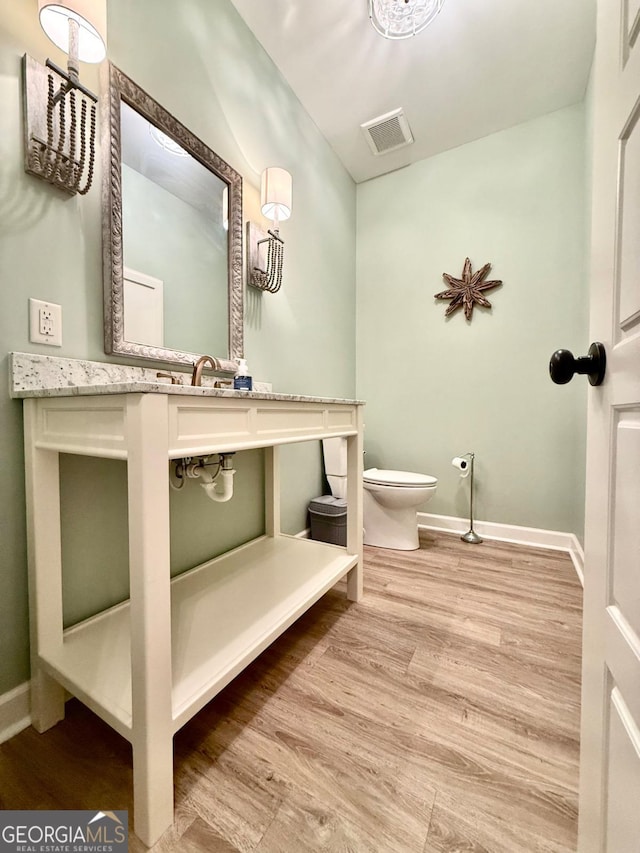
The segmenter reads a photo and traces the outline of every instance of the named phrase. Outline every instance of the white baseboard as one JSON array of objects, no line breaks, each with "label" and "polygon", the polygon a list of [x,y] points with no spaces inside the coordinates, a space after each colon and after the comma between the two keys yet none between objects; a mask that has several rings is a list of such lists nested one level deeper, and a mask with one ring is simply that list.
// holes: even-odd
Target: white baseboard
[{"label": "white baseboard", "polygon": [[583,588],[584,588],[584,551],[579,541],[574,536],[575,540],[574,548],[568,552],[572,560],[576,573]]},{"label": "white baseboard", "polygon": [[[581,584],[584,586],[584,555],[583,550],[575,534],[549,530],[490,522],[474,521],[474,529],[482,538],[540,548],[563,551],[569,554]],[[442,532],[464,534],[469,528],[469,519],[425,513],[418,513],[418,527],[424,529]]]},{"label": "white baseboard", "polygon": [[295,538],[310,538],[311,532],[310,528],[306,528],[295,534]]},{"label": "white baseboard", "polygon": [[0,696],[0,743],[3,743],[30,725],[31,721],[30,710],[30,683],[27,682]]}]

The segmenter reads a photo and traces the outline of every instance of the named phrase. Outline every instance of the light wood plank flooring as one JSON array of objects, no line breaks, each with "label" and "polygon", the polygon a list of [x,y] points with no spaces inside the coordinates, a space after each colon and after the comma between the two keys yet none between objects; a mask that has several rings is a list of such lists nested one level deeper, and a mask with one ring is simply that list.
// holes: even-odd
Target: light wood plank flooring
[{"label": "light wood plank flooring", "polygon": [[[175,737],[176,822],[153,851],[189,853],[305,853],[309,851],[351,851],[358,853],[567,853],[576,849],[581,621],[581,590],[569,558],[561,553],[487,542],[471,547],[454,536],[426,534],[417,553],[366,548],[365,598],[357,605],[346,602],[343,587],[331,591]],[[128,809],[133,813],[130,745],[74,700],[65,721],[41,736],[30,728],[0,747],[0,808]],[[147,849],[134,836],[129,847],[133,853]]]}]

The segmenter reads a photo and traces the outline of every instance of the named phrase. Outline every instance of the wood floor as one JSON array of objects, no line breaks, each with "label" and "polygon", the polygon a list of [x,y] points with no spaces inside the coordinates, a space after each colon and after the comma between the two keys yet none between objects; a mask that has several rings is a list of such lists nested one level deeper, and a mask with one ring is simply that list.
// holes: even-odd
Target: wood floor
[{"label": "wood floor", "polygon": [[[342,587],[330,592],[175,737],[176,823],[152,849],[185,853],[305,853],[309,851],[351,851],[361,853],[553,853],[575,851],[576,838],[580,680],[581,590],[570,560],[565,554],[487,542],[479,546],[465,545],[456,536],[426,534],[417,553],[366,548],[365,597],[359,605],[347,603]],[[31,727],[0,747],[0,809],[129,809],[133,813],[130,745],[74,700],[64,722],[40,736]],[[129,849],[135,853],[147,849],[132,836]]]}]

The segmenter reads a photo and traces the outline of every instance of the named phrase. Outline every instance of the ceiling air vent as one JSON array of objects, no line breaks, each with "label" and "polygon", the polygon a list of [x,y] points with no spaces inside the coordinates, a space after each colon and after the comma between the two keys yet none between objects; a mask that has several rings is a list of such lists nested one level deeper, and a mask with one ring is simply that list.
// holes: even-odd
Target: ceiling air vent
[{"label": "ceiling air vent", "polygon": [[404,113],[400,108],[371,120],[360,126],[374,155],[384,154],[413,143],[413,137]]}]

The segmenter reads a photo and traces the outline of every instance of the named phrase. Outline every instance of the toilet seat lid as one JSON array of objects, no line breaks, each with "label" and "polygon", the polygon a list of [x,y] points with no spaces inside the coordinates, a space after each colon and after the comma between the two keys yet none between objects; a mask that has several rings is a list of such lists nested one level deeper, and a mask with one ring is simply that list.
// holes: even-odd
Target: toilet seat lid
[{"label": "toilet seat lid", "polygon": [[437,485],[437,478],[431,476],[418,473],[373,468],[364,471],[363,478],[364,482],[378,485],[401,486],[406,487],[423,488]]}]

